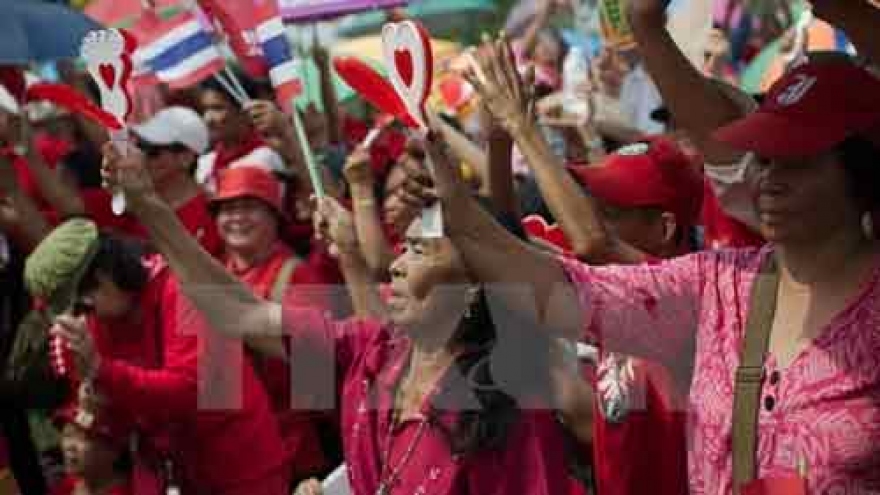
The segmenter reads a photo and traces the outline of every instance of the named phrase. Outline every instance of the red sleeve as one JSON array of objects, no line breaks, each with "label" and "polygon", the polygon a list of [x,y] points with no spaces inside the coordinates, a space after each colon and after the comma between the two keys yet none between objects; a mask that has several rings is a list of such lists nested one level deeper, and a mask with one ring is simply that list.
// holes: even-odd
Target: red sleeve
[{"label": "red sleeve", "polygon": [[198,313],[183,304],[175,285],[169,282],[161,293],[162,301],[159,313],[151,324],[160,326],[164,341],[164,363],[161,369],[149,369],[137,366],[121,360],[107,359],[101,363],[96,385],[113,403],[114,408],[134,419],[139,424],[150,426],[167,424],[193,412],[197,409],[199,340],[198,336],[204,327]]},{"label": "red sleeve", "polygon": [[111,207],[112,195],[103,189],[97,188],[90,188],[82,191],[81,196],[85,209],[86,215],[91,219],[103,230],[107,230],[135,237],[142,239],[146,239],[146,233],[136,220],[128,214],[118,215],[114,214]]}]

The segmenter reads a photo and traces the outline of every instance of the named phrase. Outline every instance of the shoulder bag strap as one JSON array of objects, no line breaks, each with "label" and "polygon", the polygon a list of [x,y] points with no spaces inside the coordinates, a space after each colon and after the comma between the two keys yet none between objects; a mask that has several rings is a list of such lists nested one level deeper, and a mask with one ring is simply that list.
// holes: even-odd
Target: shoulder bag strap
[{"label": "shoulder bag strap", "polygon": [[733,472],[735,493],[739,493],[740,487],[754,480],[756,476],[757,427],[761,387],[763,378],[764,359],[768,349],[770,335],[775,313],[779,275],[774,256],[770,254],[761,269],[753,285],[746,325],[740,365],[736,371],[735,380],[733,414]]}]

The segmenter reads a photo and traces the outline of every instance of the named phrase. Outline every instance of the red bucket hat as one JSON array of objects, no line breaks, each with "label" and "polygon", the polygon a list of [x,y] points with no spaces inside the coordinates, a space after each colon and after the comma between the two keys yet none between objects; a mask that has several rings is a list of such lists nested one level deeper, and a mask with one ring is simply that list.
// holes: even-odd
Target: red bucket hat
[{"label": "red bucket hat", "polygon": [[600,164],[585,166],[574,166],[568,167],[579,182],[587,188],[590,194],[605,202],[618,207],[658,207],[675,214],[679,224],[686,226],[695,226],[700,213],[704,188],[704,179],[695,163],[671,140],[665,137],[655,137],[622,148],[607,157]]},{"label": "red bucket hat", "polygon": [[280,215],[284,218],[282,183],[270,172],[260,167],[242,165],[237,167],[224,170],[218,176],[216,193],[211,200],[212,206],[216,206],[219,202],[248,197],[257,198],[267,203]]},{"label": "red bucket hat", "polygon": [[716,131],[715,138],[737,149],[754,152],[763,157],[784,159],[811,156],[827,151],[853,135],[862,135],[880,146],[880,78],[858,65],[849,55],[813,54],[809,61],[795,68],[772,86],[764,102],[756,112]]}]

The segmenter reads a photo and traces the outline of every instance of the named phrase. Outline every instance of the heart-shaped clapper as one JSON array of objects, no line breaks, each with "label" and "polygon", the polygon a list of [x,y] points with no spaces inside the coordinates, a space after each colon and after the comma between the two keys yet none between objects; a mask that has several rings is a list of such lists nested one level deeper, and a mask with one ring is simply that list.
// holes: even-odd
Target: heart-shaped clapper
[{"label": "heart-shaped clapper", "polygon": [[[433,58],[429,34],[421,25],[414,21],[405,21],[398,23],[389,23],[384,26],[382,32],[383,57],[390,76],[391,83],[405,105],[408,113],[417,126],[416,131],[423,137],[427,135],[428,129],[424,108],[432,85],[433,73]],[[419,221],[419,231],[411,234],[426,238],[438,238],[443,236],[442,208],[438,202],[422,211]],[[425,162],[432,173],[434,167],[428,156]]]}]

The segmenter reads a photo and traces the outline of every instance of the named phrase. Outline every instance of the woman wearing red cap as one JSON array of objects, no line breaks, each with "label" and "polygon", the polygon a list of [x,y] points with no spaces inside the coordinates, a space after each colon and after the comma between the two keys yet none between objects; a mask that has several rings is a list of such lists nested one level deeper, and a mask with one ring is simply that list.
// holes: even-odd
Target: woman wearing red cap
[{"label": "woman wearing red cap", "polygon": [[[243,163],[238,166],[224,170],[218,176],[216,193],[211,204],[224,248],[222,258],[229,271],[252,288],[256,295],[263,299],[279,302],[283,299],[288,304],[328,309],[332,307],[330,292],[335,280],[326,278],[307,261],[299,258],[279,237],[287,221],[282,202],[283,192],[281,183],[270,171]],[[295,405],[291,403],[291,389],[288,366],[282,360],[262,357],[252,353],[251,358],[255,368],[270,394],[281,429],[295,481],[320,473],[327,467],[317,430],[319,426],[316,415],[297,411]]]},{"label": "woman wearing red cap", "polygon": [[[306,377],[338,400],[349,481],[355,495],[510,493],[549,494],[569,493],[571,481],[566,468],[562,431],[551,410],[541,406],[548,379],[549,342],[530,331],[516,331],[523,326],[513,313],[490,311],[484,288],[470,283],[468,270],[447,238],[425,238],[412,230],[404,253],[391,264],[393,294],[385,316],[357,245],[352,234],[333,237],[347,281],[357,300],[371,299],[377,317],[333,322],[318,310],[280,305],[258,299],[181,233],[180,226],[153,192],[136,153],[124,158],[107,146],[107,171],[128,171],[108,178],[126,190],[133,211],[150,224],[156,240],[189,291],[191,299],[219,332],[246,339],[254,348],[276,355],[285,354],[280,331],[290,337],[287,347],[294,377]],[[325,218],[343,214],[340,205],[325,200],[320,211]],[[210,296],[195,287],[204,284],[217,288]],[[509,327],[492,318],[511,318]]]},{"label": "woman wearing red cap", "polygon": [[[783,484],[801,489],[793,492],[859,494],[880,491],[880,400],[880,339],[876,338],[880,315],[880,243],[864,228],[863,219],[880,206],[876,185],[880,180],[878,134],[880,127],[880,79],[846,57],[803,63],[774,86],[759,111],[715,133],[715,138],[733,148],[754,153],[762,159],[753,192],[762,235],[771,243],[766,248],[703,252],[655,265],[592,267],[570,259],[558,259],[525,246],[502,231],[465,194],[457,178],[444,167],[436,167],[436,186],[447,216],[447,232],[481,282],[503,284],[529,284],[535,292],[533,301],[550,326],[571,339],[596,339],[608,348],[672,365],[694,354],[695,368],[689,403],[689,478],[691,494],[729,494]],[[497,65],[481,64],[473,79],[479,85],[505,77]],[[515,125],[526,125],[512,112],[500,116]],[[523,102],[514,86],[501,96]],[[412,190],[425,192],[414,180]]]}]

